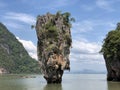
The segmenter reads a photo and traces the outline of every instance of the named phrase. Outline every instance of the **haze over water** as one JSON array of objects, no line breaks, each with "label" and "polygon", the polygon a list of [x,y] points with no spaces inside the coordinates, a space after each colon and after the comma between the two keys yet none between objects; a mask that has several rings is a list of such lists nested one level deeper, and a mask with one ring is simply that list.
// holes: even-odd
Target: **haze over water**
[{"label": "haze over water", "polygon": [[[65,74],[64,73],[63,78],[62,84],[53,84],[47,85],[46,81],[44,79],[41,75],[1,75],[0,78],[0,90],[120,90],[120,83],[118,82],[107,82],[106,79],[106,75],[104,74]],[[21,76],[25,76],[26,77],[21,77]]]}]

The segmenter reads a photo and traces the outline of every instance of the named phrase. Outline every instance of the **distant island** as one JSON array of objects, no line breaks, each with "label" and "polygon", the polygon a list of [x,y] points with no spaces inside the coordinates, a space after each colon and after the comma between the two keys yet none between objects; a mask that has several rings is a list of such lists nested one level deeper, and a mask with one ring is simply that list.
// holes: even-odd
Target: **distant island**
[{"label": "distant island", "polygon": [[70,74],[106,74],[106,71],[100,71],[88,69],[84,69],[82,70],[78,70],[74,71],[76,70],[68,72],[67,71],[63,73]]},{"label": "distant island", "polygon": [[39,66],[38,61],[37,61],[29,56],[29,55],[21,43],[17,40],[15,36],[10,32],[9,31],[6,27],[6,26],[1,23],[0,24],[0,74],[5,73],[15,74],[28,73],[40,73],[40,69]]}]

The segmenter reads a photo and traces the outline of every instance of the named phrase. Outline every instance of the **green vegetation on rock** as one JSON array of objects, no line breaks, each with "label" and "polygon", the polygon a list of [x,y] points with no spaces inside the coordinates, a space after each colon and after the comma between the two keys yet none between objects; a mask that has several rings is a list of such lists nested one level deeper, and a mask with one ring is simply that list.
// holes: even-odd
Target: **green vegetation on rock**
[{"label": "green vegetation on rock", "polygon": [[105,56],[107,58],[111,58],[108,60],[113,60],[116,58],[114,57],[119,58],[120,58],[120,27],[119,26],[115,29],[117,30],[113,30],[109,32],[104,40],[104,43],[102,47],[101,51]]},{"label": "green vegetation on rock", "polygon": [[35,60],[29,56],[27,52],[23,46],[16,38],[13,34],[9,32],[7,28],[1,23],[0,24],[0,68],[4,68],[5,69],[10,73],[40,73],[40,67],[39,69],[38,61]]}]

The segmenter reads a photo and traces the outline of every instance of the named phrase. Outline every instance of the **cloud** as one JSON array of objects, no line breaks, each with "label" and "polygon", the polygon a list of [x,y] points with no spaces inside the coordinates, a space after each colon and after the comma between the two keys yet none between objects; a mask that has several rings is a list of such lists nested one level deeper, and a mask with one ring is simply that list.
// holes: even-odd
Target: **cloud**
[{"label": "cloud", "polygon": [[100,64],[104,63],[103,61],[103,57],[100,53],[99,55],[100,48],[101,50],[101,45],[99,45],[98,43],[92,42],[88,42],[87,40],[85,41],[86,40],[82,41],[78,40],[80,41],[74,40],[73,43],[73,48],[71,50],[71,55],[70,56],[71,60],[76,61],[82,62],[83,63],[87,63],[85,62],[90,63],[102,63]]},{"label": "cloud", "polygon": [[87,20],[83,20],[83,21],[75,23],[73,23],[72,33],[76,33],[74,34],[79,33],[83,33],[93,30],[94,24],[93,22]]},{"label": "cloud", "polygon": [[72,72],[76,71],[77,72],[83,71],[85,69],[94,70],[92,71],[101,72],[106,72],[105,62],[102,55],[100,53],[99,55],[100,48],[101,50],[101,45],[98,43],[94,42],[90,42],[84,39],[80,39],[82,40],[73,40],[73,48],[71,49],[70,60],[71,64],[70,62],[71,70]]},{"label": "cloud", "polygon": [[111,4],[113,3],[108,0],[96,0],[96,4],[99,8],[104,9],[110,11],[114,11],[114,9],[113,9]]},{"label": "cloud", "polygon": [[25,28],[24,25],[20,24],[16,22],[10,21],[3,21],[6,26],[11,28],[18,29],[22,29],[23,30]]},{"label": "cloud", "polygon": [[97,10],[98,12],[98,9],[102,9],[108,11],[115,11],[113,4],[116,3],[118,3],[120,1],[118,0],[113,1],[115,0],[95,0],[95,2],[90,2],[92,3],[87,5],[85,4],[81,5],[81,8],[85,10],[86,11],[90,11]]},{"label": "cloud", "polygon": [[103,56],[99,54],[99,52],[101,48],[102,42],[104,39],[106,35],[109,31],[114,29],[116,25],[115,26],[114,22],[107,21],[105,22],[101,20],[83,20],[83,21],[75,23],[74,22],[72,30],[73,46],[72,44],[73,48],[71,50],[71,57],[70,55],[71,60],[76,61],[84,62],[95,63],[104,63]]},{"label": "cloud", "polygon": [[37,60],[37,48],[33,43],[32,41],[23,40],[18,37],[16,38],[22,43],[24,47],[28,52],[31,57]]},{"label": "cloud", "polygon": [[[89,54],[94,54],[98,53],[101,47],[102,46],[100,46],[97,44],[93,42],[89,43],[88,41],[79,41],[75,40],[74,42],[73,40],[73,46],[74,50],[73,51],[78,53]],[[74,47],[75,47],[75,48],[74,49]],[[78,50],[78,48],[79,48],[79,49]]]},{"label": "cloud", "polygon": [[[116,21],[107,21],[96,19],[95,20],[91,19],[92,20],[84,20],[80,22],[73,23],[72,33],[73,43],[72,47],[74,48],[71,49],[70,60],[71,60],[71,66],[78,70],[82,69],[81,68],[86,69],[87,67],[87,69],[91,68],[93,70],[97,68],[102,68],[98,70],[105,70],[105,64],[104,60],[103,55],[99,54],[99,52],[101,49],[102,41],[105,36],[109,30],[110,30],[114,29],[116,25]],[[74,64],[72,64],[72,63],[76,63]],[[90,67],[87,66],[90,65]],[[80,68],[78,68],[79,66]],[[97,67],[98,66],[100,67]]]},{"label": "cloud", "polygon": [[24,13],[19,13],[13,12],[9,12],[7,13],[2,17],[8,20],[12,20],[21,22],[31,25],[31,24],[35,24],[35,17],[32,16],[28,14]]},{"label": "cloud", "polygon": [[86,33],[96,30],[95,28],[102,27],[108,27],[108,30],[110,28],[111,29],[115,28],[116,24],[115,25],[115,21],[110,22],[112,21],[106,21],[106,22],[102,20],[84,20],[80,22],[73,23],[72,32],[73,34],[77,34]]}]

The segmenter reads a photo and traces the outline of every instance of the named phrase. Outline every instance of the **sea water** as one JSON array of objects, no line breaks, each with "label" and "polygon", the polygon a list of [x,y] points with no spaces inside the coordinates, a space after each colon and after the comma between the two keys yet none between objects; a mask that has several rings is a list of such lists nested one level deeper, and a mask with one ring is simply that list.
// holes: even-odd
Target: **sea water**
[{"label": "sea water", "polygon": [[63,76],[63,80],[61,84],[50,84],[48,85],[42,75],[0,75],[0,90],[120,90],[120,83],[118,82],[107,82],[106,79],[106,75],[104,74],[64,74]]}]

